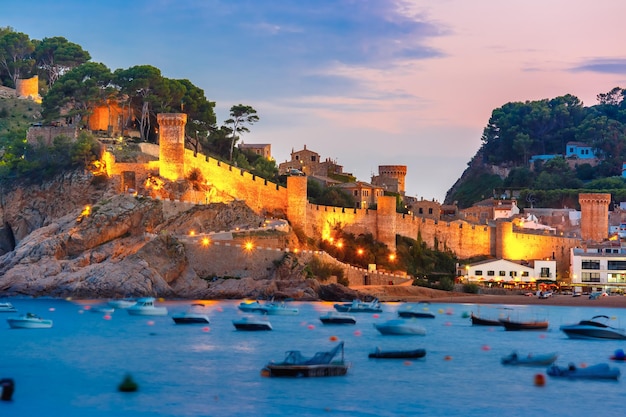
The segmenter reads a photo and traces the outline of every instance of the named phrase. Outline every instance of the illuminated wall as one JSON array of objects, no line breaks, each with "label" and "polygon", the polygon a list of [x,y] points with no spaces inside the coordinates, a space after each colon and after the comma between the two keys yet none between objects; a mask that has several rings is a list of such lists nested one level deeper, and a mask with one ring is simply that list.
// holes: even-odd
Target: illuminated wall
[{"label": "illuminated wall", "polygon": [[187,119],[187,115],[183,113],[161,113],[157,115],[157,121],[159,128],[160,169],[158,174],[162,177],[171,181],[176,181],[180,179],[184,179],[185,170],[184,161],[184,152],[185,154],[184,139],[185,126]]},{"label": "illuminated wall", "polygon": [[608,221],[609,215],[608,210],[611,199],[611,194],[607,193],[587,193],[579,195],[579,201],[581,208],[581,235],[583,240],[590,240],[598,242],[602,241],[608,238],[609,232],[609,226]]},{"label": "illuminated wall", "polygon": [[39,103],[43,102],[39,94],[39,85],[38,74],[28,79],[20,79],[16,80],[16,94],[18,98],[27,98]]}]

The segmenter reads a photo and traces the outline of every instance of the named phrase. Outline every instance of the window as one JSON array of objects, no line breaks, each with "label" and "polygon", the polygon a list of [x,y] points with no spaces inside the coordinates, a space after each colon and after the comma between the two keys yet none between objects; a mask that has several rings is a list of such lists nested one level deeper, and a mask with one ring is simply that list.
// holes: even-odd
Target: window
[{"label": "window", "polygon": [[482,270],[476,270],[475,273],[476,276],[482,276],[483,274]]},{"label": "window", "polygon": [[423,208],[419,208],[418,211],[419,214],[423,214]]},{"label": "window", "polygon": [[296,155],[295,158],[297,160],[299,160],[299,155]]},{"label": "window", "polygon": [[613,261],[608,261],[608,265],[607,269],[610,270],[626,270],[626,261],[622,260],[617,260]]},{"label": "window", "polygon": [[599,283],[600,281],[600,273],[594,272],[582,272],[581,281],[584,282],[595,282]]},{"label": "window", "polygon": [[312,155],[311,157],[311,161],[314,162],[316,161],[316,156]]},{"label": "window", "polygon": [[607,278],[607,282],[610,283],[626,283],[626,274],[622,273],[609,273]]},{"label": "window", "polygon": [[527,271],[522,271],[521,276],[523,277],[527,277],[529,276],[529,272]]},{"label": "window", "polygon": [[546,267],[542,267],[540,271],[540,277],[544,278],[548,278],[551,277],[550,270],[550,268]]},{"label": "window", "polygon": [[354,190],[353,192],[354,196],[358,196],[358,190]]},{"label": "window", "polygon": [[495,271],[491,270],[489,270],[488,272],[487,270],[487,275],[490,276],[495,276]]},{"label": "window", "polygon": [[582,263],[582,269],[595,270],[599,270],[600,268],[600,261],[598,260],[583,260]]},{"label": "window", "polygon": [[428,209],[428,214],[432,215],[433,213],[433,209],[431,208]]},{"label": "window", "polygon": [[506,271],[499,271],[499,276],[504,277],[506,276]]}]

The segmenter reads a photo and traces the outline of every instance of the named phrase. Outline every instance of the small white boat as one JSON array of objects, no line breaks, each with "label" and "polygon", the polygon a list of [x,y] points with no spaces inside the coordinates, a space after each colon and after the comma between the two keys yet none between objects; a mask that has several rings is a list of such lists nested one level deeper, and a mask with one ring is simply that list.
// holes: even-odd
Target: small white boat
[{"label": "small white boat", "polygon": [[112,314],[115,310],[116,309],[108,305],[98,305],[96,306],[92,306],[90,309],[91,312],[95,313],[108,314]]},{"label": "small white boat", "polygon": [[552,365],[548,368],[546,373],[552,377],[560,377],[572,379],[611,379],[618,380],[622,372],[618,369],[620,368],[612,367],[605,363],[602,363],[585,367],[577,367],[571,363],[568,367],[561,367],[556,365]]},{"label": "small white boat", "polygon": [[166,307],[157,307],[154,303],[156,298],[150,297],[144,297],[136,300],[136,304],[126,309],[130,315],[141,316],[164,316],[168,314],[168,311]]},{"label": "small white boat", "polygon": [[7,302],[4,302],[0,303],[0,313],[5,312],[17,312],[17,310],[11,303]]},{"label": "small white boat", "polygon": [[239,319],[232,321],[234,326],[237,330],[252,331],[258,331],[271,330],[273,329],[271,323],[266,319],[258,317],[246,316]]},{"label": "small white boat", "polygon": [[374,326],[382,335],[425,335],[426,331],[425,328],[417,324],[415,320],[396,319],[392,319],[382,323],[375,323]]},{"label": "small white boat", "polygon": [[184,312],[172,314],[173,321],[177,324],[209,324],[210,322],[209,318],[205,313],[192,309]]},{"label": "small white boat", "polygon": [[353,325],[356,324],[356,318],[351,315],[334,311],[330,311],[320,317],[320,321],[324,324],[349,324]]},{"label": "small white boat", "polygon": [[8,318],[7,321],[10,327],[16,329],[20,328],[23,329],[51,328],[53,325],[53,321],[49,319],[44,319],[32,313],[28,313],[18,317]]},{"label": "small white boat", "polygon": [[335,304],[334,307],[337,311],[342,312],[348,312],[353,313],[357,312],[370,313],[378,313],[382,312],[382,307],[381,307],[378,299],[375,299],[369,302],[365,302],[358,299],[354,299],[351,303]]},{"label": "small white boat", "polygon": [[253,301],[255,302],[241,302],[238,307],[240,311],[249,312],[262,312],[264,306],[260,303],[257,301]]},{"label": "small white boat", "polygon": [[558,357],[557,353],[538,354],[518,355],[515,351],[510,354],[500,359],[503,365],[537,366],[545,366],[550,365],[556,361]]},{"label": "small white boat", "polygon": [[569,338],[574,339],[616,340],[622,340],[626,339],[626,329],[613,327],[607,324],[610,319],[607,315],[597,315],[588,320],[583,320],[576,324],[562,325],[559,329],[564,332]]},{"label": "small white boat", "polygon": [[259,311],[264,314],[271,315],[298,315],[300,311],[296,308],[290,308],[284,303],[270,303],[262,306]]},{"label": "small white boat", "polygon": [[121,309],[126,309],[135,305],[137,301],[133,299],[124,298],[126,299],[120,299],[110,300],[108,301],[108,305],[114,308]]}]

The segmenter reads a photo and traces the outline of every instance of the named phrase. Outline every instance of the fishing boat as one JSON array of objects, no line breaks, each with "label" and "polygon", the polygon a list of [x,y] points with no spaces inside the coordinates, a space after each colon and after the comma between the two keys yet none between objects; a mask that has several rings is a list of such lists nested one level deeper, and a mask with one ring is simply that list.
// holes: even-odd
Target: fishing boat
[{"label": "fishing boat", "polygon": [[141,316],[164,316],[168,314],[168,311],[166,307],[159,307],[155,306],[155,299],[152,297],[144,297],[136,300],[136,304],[126,309],[130,315]]},{"label": "fishing boat", "polygon": [[[344,343],[343,341],[330,351],[326,352],[318,352],[311,358],[304,358],[299,351],[288,351],[284,361],[278,363],[270,362],[262,369],[261,374],[265,376],[274,377],[317,377],[340,376],[346,375],[349,365],[344,359]],[[339,359],[335,359],[339,354],[341,355]]]},{"label": "fishing boat", "polygon": [[8,318],[7,321],[10,327],[16,329],[32,329],[51,328],[53,325],[53,321],[49,319],[44,319],[37,315],[32,313],[28,313],[18,317]]},{"label": "fishing boat", "polygon": [[426,355],[426,349],[400,350],[383,351],[379,347],[373,352],[369,353],[368,357],[378,359],[412,359],[421,358]]},{"label": "fishing boat", "polygon": [[352,325],[356,324],[356,318],[353,316],[346,313],[342,313],[334,311],[330,311],[320,317],[320,321],[326,325],[331,325],[335,324],[340,325],[349,324],[347,325]]},{"label": "fishing boat", "polygon": [[549,322],[545,320],[537,321],[513,321],[509,318],[504,319],[499,320],[502,325],[505,329],[507,331],[535,330],[544,330],[548,328]]},{"label": "fishing boat", "polygon": [[472,325],[489,326],[503,326],[499,319],[489,319],[477,316],[472,312],[470,315],[470,319],[472,323]]},{"label": "fishing boat", "polygon": [[560,330],[564,332],[570,339],[593,339],[616,340],[622,340],[626,339],[626,330],[621,328],[612,327],[606,323],[609,319],[609,317],[605,315],[597,315],[588,320],[583,320],[576,324],[564,325],[560,326]]},{"label": "fishing boat", "polygon": [[621,372],[617,367],[611,367],[605,363],[584,367],[577,367],[573,364],[571,364],[567,367],[562,367],[555,365],[549,367],[546,372],[550,377],[559,377],[573,379],[612,379],[616,380],[620,378]]},{"label": "fishing boat", "polygon": [[501,363],[504,365],[537,366],[545,366],[550,365],[556,361],[558,357],[558,353],[536,354],[529,354],[525,356],[518,355],[517,352],[513,352],[506,356],[501,359]]},{"label": "fishing boat", "polygon": [[337,311],[342,312],[349,312],[354,313],[358,312],[369,313],[379,313],[383,311],[377,298],[369,302],[367,302],[357,299],[353,300],[351,303],[335,304],[334,307]]}]

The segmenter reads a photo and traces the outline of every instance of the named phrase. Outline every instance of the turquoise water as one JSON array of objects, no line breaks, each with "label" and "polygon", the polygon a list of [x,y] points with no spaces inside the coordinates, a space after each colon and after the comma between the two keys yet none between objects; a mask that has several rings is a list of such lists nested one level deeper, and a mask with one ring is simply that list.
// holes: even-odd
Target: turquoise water
[{"label": "turquoise water", "polygon": [[[557,328],[601,313],[615,318],[613,326],[626,325],[626,310],[583,307],[506,306],[511,310],[467,304],[432,304],[426,308],[437,314],[435,319],[418,319],[427,336],[381,336],[373,326],[374,322],[395,318],[399,303],[384,303],[382,314],[357,313],[355,326],[323,326],[318,317],[332,308],[332,303],[290,303],[301,311],[297,316],[270,316],[273,332],[236,332],[231,321],[241,315],[237,308],[239,300],[212,302],[205,308],[211,320],[209,325],[175,325],[170,317],[135,317],[119,309],[108,318],[85,309],[99,302],[44,299],[9,299],[21,313],[32,312],[55,321],[52,329],[22,330],[9,329],[5,319],[0,321],[0,378],[14,378],[16,387],[12,402],[0,402],[0,416],[323,416],[556,416],[623,415],[624,382],[558,380],[546,376],[545,386],[534,386],[535,374],[545,374],[545,368],[521,368],[501,366],[499,359],[516,349],[520,354],[559,352],[558,365],[604,363],[617,348],[626,349],[626,341],[597,341],[569,340]],[[333,347],[336,339],[345,341],[345,358],[352,363],[346,377],[285,379],[261,377],[260,369],[270,360],[281,361],[286,350],[301,350],[306,357]],[[516,319],[549,319],[549,331],[506,332],[502,328],[474,327],[465,315],[471,311],[490,318],[505,313]],[[376,349],[427,349],[426,358],[410,361],[369,360],[368,353]],[[116,387],[129,372],[140,387],[137,393],[119,393]],[[190,301],[165,302],[170,314],[187,310]],[[626,364],[610,363],[624,371]],[[0,320],[15,314],[1,313]]]}]

